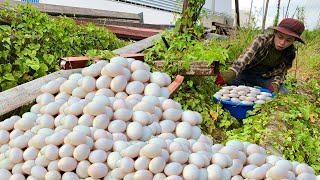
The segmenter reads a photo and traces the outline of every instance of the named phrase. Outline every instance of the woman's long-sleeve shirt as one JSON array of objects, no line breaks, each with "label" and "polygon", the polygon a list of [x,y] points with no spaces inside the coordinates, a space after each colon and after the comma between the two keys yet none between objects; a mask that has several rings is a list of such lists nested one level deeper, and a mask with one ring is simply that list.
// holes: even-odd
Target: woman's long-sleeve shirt
[{"label": "woman's long-sleeve shirt", "polygon": [[270,83],[275,83],[279,85],[285,80],[288,68],[289,70],[292,66],[292,63],[296,55],[295,53],[295,49],[294,45],[289,46],[289,47],[282,51],[276,50],[274,46],[274,34],[269,34],[267,35],[260,35],[255,37],[253,43],[250,45],[248,47],[243,54],[239,56],[239,58],[234,61],[230,69],[234,71],[238,74],[244,70],[251,70],[255,71],[263,77],[268,78],[272,78]]}]

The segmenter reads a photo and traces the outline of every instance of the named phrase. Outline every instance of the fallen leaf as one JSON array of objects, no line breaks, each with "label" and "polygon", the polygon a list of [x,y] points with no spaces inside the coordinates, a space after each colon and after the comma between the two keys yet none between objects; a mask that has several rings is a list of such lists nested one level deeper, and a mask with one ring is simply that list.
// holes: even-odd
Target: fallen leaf
[{"label": "fallen leaf", "polygon": [[218,113],[215,111],[211,110],[209,111],[211,118],[215,121],[216,121],[218,117]]},{"label": "fallen leaf", "polygon": [[311,122],[314,123],[315,121],[315,114],[311,113],[309,116]]},{"label": "fallen leaf", "polygon": [[286,102],[288,102],[288,98],[286,97],[282,97],[282,100]]}]

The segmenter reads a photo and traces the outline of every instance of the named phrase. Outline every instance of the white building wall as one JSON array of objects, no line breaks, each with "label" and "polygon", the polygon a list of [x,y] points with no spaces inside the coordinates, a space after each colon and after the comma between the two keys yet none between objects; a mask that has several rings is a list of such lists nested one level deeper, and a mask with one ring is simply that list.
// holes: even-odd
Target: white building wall
[{"label": "white building wall", "polygon": [[[138,14],[143,12],[143,17],[144,23],[149,24],[174,24],[175,18],[177,15],[174,13],[170,12],[142,6],[140,5],[126,3],[113,0],[56,0],[39,0],[39,3],[58,5],[68,6],[73,7],[87,8],[112,11],[125,12]],[[228,15],[232,15],[232,0],[206,0],[206,4],[202,7],[207,10],[208,10],[209,14],[216,12],[223,13]]]},{"label": "white building wall", "polygon": [[84,0],[67,0],[69,1],[63,0],[40,0],[40,3],[68,6],[74,7],[87,8],[103,10],[104,10],[133,13],[138,14],[142,12],[143,12],[143,15],[144,23],[149,24],[174,24],[174,13],[159,10],[145,7],[133,4],[130,4],[122,2],[109,0],[90,0],[92,1]]},{"label": "white building wall", "polygon": [[214,2],[214,11],[219,13],[223,13],[231,16],[232,14],[232,0],[213,0]]},{"label": "white building wall", "polygon": [[212,12],[214,9],[214,5],[213,5],[215,0],[206,0],[206,2],[203,7],[204,8],[209,10],[210,11],[209,14],[212,14]]},{"label": "white building wall", "polygon": [[[248,27],[249,17],[250,12],[246,10],[239,10],[240,22],[240,27]],[[234,24],[236,24],[236,17],[234,20]],[[235,16],[235,13],[233,13],[233,16]]]},{"label": "white building wall", "polygon": [[210,11],[209,15],[211,15],[213,13],[222,13],[227,15],[230,16],[232,15],[232,0],[206,0],[206,2],[204,6],[202,6],[206,9],[209,9]]},{"label": "white building wall", "polygon": [[249,11],[241,10],[239,11],[240,15],[240,26],[243,27],[248,27],[249,17],[250,12]]}]

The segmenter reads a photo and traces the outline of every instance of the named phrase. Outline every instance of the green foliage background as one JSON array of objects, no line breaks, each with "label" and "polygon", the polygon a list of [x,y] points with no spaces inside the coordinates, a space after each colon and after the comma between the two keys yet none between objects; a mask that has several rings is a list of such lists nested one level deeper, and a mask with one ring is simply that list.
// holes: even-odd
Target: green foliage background
[{"label": "green foliage background", "polygon": [[7,6],[0,10],[0,16],[2,24],[0,27],[0,92],[42,76],[54,71],[59,70],[58,59],[62,57],[73,56],[79,56],[84,55],[90,50],[113,50],[128,44],[124,41],[120,40],[109,30],[105,28],[96,26],[94,24],[78,25],[70,18],[65,17],[53,18],[44,13],[42,13],[30,4],[25,5],[19,5],[13,9]]}]

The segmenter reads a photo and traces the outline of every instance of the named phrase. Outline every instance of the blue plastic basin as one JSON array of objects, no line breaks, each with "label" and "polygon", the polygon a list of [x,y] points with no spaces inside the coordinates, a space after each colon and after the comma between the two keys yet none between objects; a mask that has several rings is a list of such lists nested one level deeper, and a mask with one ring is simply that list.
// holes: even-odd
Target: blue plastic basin
[{"label": "blue plastic basin", "polygon": [[[218,99],[214,97],[215,101],[220,102],[222,103],[223,107],[224,108],[229,111],[232,116],[239,120],[246,118],[246,112],[249,110],[253,110],[254,103],[253,105],[249,105],[235,102],[222,100]],[[261,88],[256,88],[258,89],[262,92],[271,92],[267,89]],[[272,94],[272,97],[274,97],[274,94]]]}]

